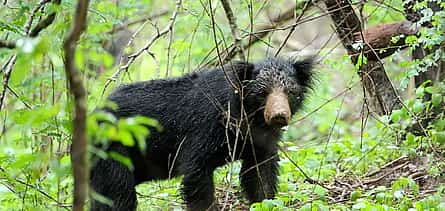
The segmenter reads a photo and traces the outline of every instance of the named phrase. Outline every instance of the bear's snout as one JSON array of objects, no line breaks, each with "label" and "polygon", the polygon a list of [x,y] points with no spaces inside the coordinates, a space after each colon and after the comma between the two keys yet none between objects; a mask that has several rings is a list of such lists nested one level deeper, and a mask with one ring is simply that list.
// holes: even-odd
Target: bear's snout
[{"label": "bear's snout", "polygon": [[265,102],[264,117],[265,120],[267,125],[274,126],[280,126],[278,127],[286,126],[289,122],[291,115],[291,113],[287,94],[281,89],[273,89],[271,93],[267,95]]}]

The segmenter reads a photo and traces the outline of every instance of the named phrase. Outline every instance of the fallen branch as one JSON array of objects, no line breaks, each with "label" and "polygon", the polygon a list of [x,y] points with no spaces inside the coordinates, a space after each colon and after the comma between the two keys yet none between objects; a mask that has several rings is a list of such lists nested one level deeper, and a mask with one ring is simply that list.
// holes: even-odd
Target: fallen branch
[{"label": "fallen branch", "polygon": [[[436,191],[435,189],[443,183],[443,178],[429,174],[426,167],[430,162],[434,162],[425,157],[419,157],[409,158],[405,156],[402,156],[383,165],[377,170],[366,173],[362,178],[357,175],[344,174],[345,172],[340,173],[341,177],[337,177],[332,181],[325,181],[324,186],[329,187],[328,202],[330,204],[343,203],[351,200],[351,195],[354,191],[359,190],[363,192],[363,196],[369,196],[377,193],[370,191],[379,186],[384,186],[390,189],[393,183],[400,178],[410,178],[416,182],[419,187],[419,195],[413,195],[413,197],[420,198],[425,197],[424,193],[431,193]],[[408,191],[406,194],[411,194]]]}]

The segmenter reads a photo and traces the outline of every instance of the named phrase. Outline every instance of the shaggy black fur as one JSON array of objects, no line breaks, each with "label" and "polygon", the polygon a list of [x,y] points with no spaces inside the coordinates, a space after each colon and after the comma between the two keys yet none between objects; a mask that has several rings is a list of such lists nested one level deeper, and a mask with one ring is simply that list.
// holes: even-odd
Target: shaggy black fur
[{"label": "shaggy black fur", "polygon": [[[267,198],[273,198],[276,191],[278,168],[277,143],[280,136],[280,129],[265,124],[263,113],[264,100],[270,90],[275,87],[280,87],[288,93],[290,106],[293,114],[299,108],[303,100],[304,95],[310,86],[312,77],[311,68],[311,60],[293,62],[288,60],[272,58],[256,63],[238,62],[219,68],[193,73],[177,78],[139,82],[119,87],[109,96],[109,100],[117,104],[117,110],[106,109],[118,118],[122,118],[140,115],[147,116],[158,120],[164,129],[161,133],[151,129],[151,134],[147,141],[147,150],[142,154],[137,147],[128,148],[114,141],[106,151],[116,151],[131,158],[135,169],[131,171],[117,161],[109,159],[96,162],[91,171],[91,186],[93,190],[114,201],[112,208],[93,200],[91,210],[136,210],[136,197],[135,186],[146,181],[164,179],[184,174],[182,192],[188,210],[198,211],[215,208],[213,174],[214,169],[233,160],[242,160],[242,167],[240,175],[241,186],[250,202],[257,202]],[[240,121],[241,107],[240,92],[244,97],[243,104],[249,120],[248,125],[245,120],[237,139],[234,124]],[[236,91],[232,86],[243,85],[243,92]],[[229,113],[231,121],[226,121]],[[226,129],[227,122],[231,125]]]}]

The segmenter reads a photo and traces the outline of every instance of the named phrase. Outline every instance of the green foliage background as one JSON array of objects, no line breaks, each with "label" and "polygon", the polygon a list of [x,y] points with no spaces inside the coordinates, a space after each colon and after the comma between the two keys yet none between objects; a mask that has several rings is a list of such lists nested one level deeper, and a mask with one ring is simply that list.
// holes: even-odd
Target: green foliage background
[{"label": "green foliage background", "polygon": [[[307,101],[303,110],[293,117],[293,123],[283,135],[281,146],[286,150],[281,155],[279,192],[275,199],[252,205],[251,210],[445,210],[444,171],[445,120],[442,113],[432,121],[421,135],[412,133],[408,130],[419,115],[437,109],[443,109],[445,83],[427,84],[415,90],[407,88],[410,80],[428,67],[445,60],[443,47],[421,61],[411,61],[409,56],[413,48],[420,45],[426,48],[444,44],[445,14],[445,4],[438,1],[442,11],[434,13],[426,7],[426,1],[422,1],[415,6],[423,15],[421,21],[432,22],[433,28],[422,28],[418,36],[412,36],[407,39],[408,49],[385,59],[385,67],[398,89],[405,89],[405,107],[389,116],[365,118],[361,116],[363,105],[363,93],[356,70],[347,55],[330,54],[330,48],[322,49],[319,56],[323,59],[317,67],[318,79],[315,90]],[[72,100],[68,94],[63,65],[62,41],[70,25],[75,1],[65,1],[59,6],[50,3],[36,14],[37,19],[53,11],[58,13],[55,21],[36,38],[25,38],[23,27],[32,9],[39,3],[35,0],[16,0],[0,6],[0,39],[16,40],[17,49],[0,49],[0,62],[4,65],[12,54],[18,55],[8,86],[7,97],[0,114],[0,210],[65,210],[70,208],[73,188],[69,152],[71,137]],[[177,76],[190,72],[215,58],[216,52],[211,20],[208,15],[208,1],[185,1],[180,10],[171,39],[167,36],[157,40],[150,50],[154,57],[144,53],[111,87],[104,89],[106,81],[116,71],[118,62],[104,48],[104,42],[115,38],[111,31],[114,25],[168,9],[168,14],[146,24],[134,41],[134,45],[125,49],[126,53],[133,53],[156,33],[155,25],[162,29],[168,22],[175,1],[140,0],[114,1],[91,1],[87,33],[82,36],[76,56],[76,63],[81,70],[88,90],[89,137],[119,137],[125,145],[141,144],[143,137],[133,140],[130,134],[150,135],[139,123],[157,125],[153,120],[143,119],[119,122],[116,127],[99,128],[93,120],[100,118],[116,123],[111,117],[93,115],[94,109],[103,105],[105,96],[119,83],[152,79]],[[414,160],[422,158],[428,174],[441,181],[427,189],[433,191],[425,193],[413,179],[405,177],[396,178],[394,183],[379,185],[371,189],[356,187],[348,196],[346,201],[333,203],[331,191],[320,185],[308,183],[300,168],[311,178],[326,184],[336,180],[363,179],[366,173],[378,169],[386,163],[403,155]],[[179,210],[183,208],[180,196],[180,177],[172,180],[147,183],[138,187],[139,210]],[[283,10],[288,1],[232,1],[234,12],[242,30],[249,31],[249,4],[258,24],[267,22],[264,10]],[[241,209],[246,206],[239,192],[238,175],[240,167],[238,162],[217,170],[215,178],[221,200],[225,197],[232,199],[232,209]],[[403,2],[399,0],[384,0],[384,7],[374,1],[364,2],[363,13],[367,14],[366,26],[403,20]],[[218,1],[213,1],[217,23],[217,39],[229,45],[233,40],[221,6]],[[249,50],[249,60],[257,60],[265,57],[267,48],[264,43],[258,43]],[[424,94],[432,94],[432,101],[423,101]],[[114,156],[114,158],[132,166],[124,157]],[[90,152],[108,156],[91,147]],[[310,15],[321,15],[319,11],[313,10]],[[98,68],[104,71],[98,75]]]}]

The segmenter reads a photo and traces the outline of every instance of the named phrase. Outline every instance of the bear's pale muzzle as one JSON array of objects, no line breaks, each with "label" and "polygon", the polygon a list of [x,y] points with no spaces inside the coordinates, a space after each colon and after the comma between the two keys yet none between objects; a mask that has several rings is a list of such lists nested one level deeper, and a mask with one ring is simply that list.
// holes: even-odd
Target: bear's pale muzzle
[{"label": "bear's pale muzzle", "polygon": [[288,124],[291,116],[291,113],[287,94],[281,89],[273,89],[271,93],[267,95],[265,102],[264,117],[265,120],[268,125],[275,126],[281,126],[279,127],[285,126]]}]

